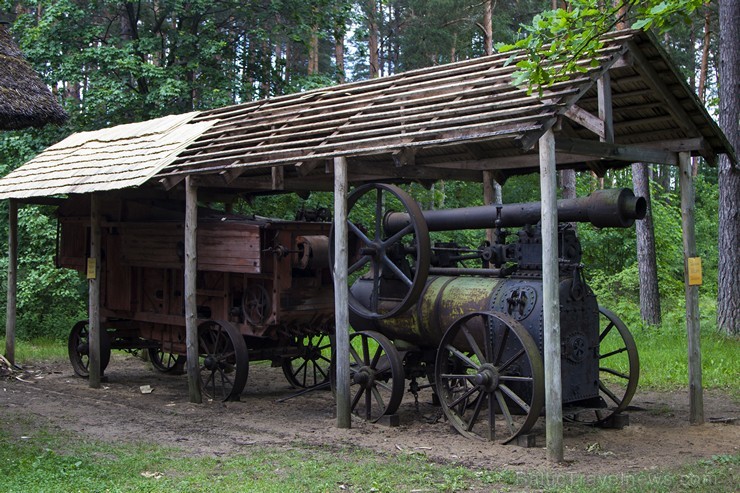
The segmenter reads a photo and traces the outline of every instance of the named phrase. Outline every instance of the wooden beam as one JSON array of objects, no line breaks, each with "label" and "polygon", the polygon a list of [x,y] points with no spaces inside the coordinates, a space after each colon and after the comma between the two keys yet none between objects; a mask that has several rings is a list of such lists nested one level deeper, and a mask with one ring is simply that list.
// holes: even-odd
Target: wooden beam
[{"label": "wooden beam", "polygon": [[699,298],[698,285],[694,285],[690,282],[689,259],[697,257],[694,210],[695,210],[695,195],[691,165],[690,154],[682,151],[679,155],[679,178],[681,198],[681,209],[683,236],[685,277],[685,288],[688,349],[688,370],[690,410],[689,419],[691,424],[700,424],[704,422],[703,396],[700,337]]},{"label": "wooden beam", "polygon": [[598,110],[599,118],[603,124],[603,135],[600,137],[603,142],[614,143],[614,127],[612,110],[613,106],[611,86],[611,81],[609,72],[605,72],[597,81],[597,90]]},{"label": "wooden beam", "polygon": [[98,193],[91,193],[90,198],[90,221],[91,227],[90,242],[90,256],[87,267],[89,300],[89,332],[88,336],[89,354],[89,387],[94,388],[99,388],[101,384],[102,373],[101,368],[101,343],[100,297],[101,285],[100,279],[101,267],[101,222],[100,199]]},{"label": "wooden beam", "polygon": [[604,122],[598,117],[576,105],[572,105],[564,114],[566,117],[588,129],[603,139],[605,138],[605,129]]},{"label": "wooden beam", "polygon": [[348,270],[348,231],[347,222],[348,218],[347,201],[348,179],[346,158],[334,158],[334,263],[333,267],[334,285],[335,315],[336,392],[337,428],[351,428],[350,379],[349,341]]},{"label": "wooden beam", "polygon": [[405,147],[392,153],[392,158],[395,166],[399,168],[401,167],[412,166],[415,164],[415,160],[416,150],[412,148]]},{"label": "wooden beam", "polygon": [[675,123],[679,126],[691,136],[701,136],[701,133],[691,119],[687,112],[673,94],[668,88],[640,49],[633,41],[629,41],[628,44],[630,51],[629,51],[635,62],[635,69],[642,74],[647,84],[664,99],[666,106],[666,110],[674,117]]},{"label": "wooden beam", "polygon": [[188,385],[190,402],[197,403],[202,403],[199,373],[199,362],[196,289],[197,267],[197,189],[191,176],[186,176],[185,181],[186,202],[185,209],[185,221],[184,244],[185,248],[184,273],[185,311],[187,367]]},{"label": "wooden beam", "polygon": [[15,199],[9,199],[14,200],[19,204],[47,205],[52,206],[58,206],[65,202],[66,199],[61,198],[49,197],[27,197],[29,198]]},{"label": "wooden beam", "polygon": [[285,168],[282,166],[275,166],[271,168],[271,188],[276,191],[283,190],[285,185]]},{"label": "wooden beam", "polygon": [[15,338],[16,330],[17,286],[18,246],[18,202],[14,199],[9,199],[8,203],[9,215],[8,242],[8,273],[7,296],[5,350],[5,357],[11,364],[15,364]]},{"label": "wooden beam", "polygon": [[302,162],[296,163],[295,167],[297,171],[300,176],[306,176],[310,173],[326,160],[322,159],[311,159]]},{"label": "wooden beam", "polygon": [[169,176],[162,178],[159,180],[163,187],[168,191],[175,187],[185,179],[185,175],[172,175],[174,176]]},{"label": "wooden beam", "polygon": [[557,138],[555,145],[557,150],[572,154],[618,160],[630,162],[644,162],[675,165],[677,164],[677,157],[675,153],[654,148],[626,145],[613,144],[588,140],[567,138]]},{"label": "wooden beam", "polygon": [[[496,175],[501,175],[499,171],[486,170],[483,173],[483,180],[484,202],[485,205],[498,204],[502,204],[502,190]],[[495,240],[495,230],[490,228],[486,230],[486,238],[489,244],[493,244]]]},{"label": "wooden beam", "polygon": [[544,372],[545,380],[546,430],[546,444],[548,460],[552,462],[563,462],[562,384],[561,379],[561,356],[559,278],[558,253],[558,230],[556,168],[555,140],[553,131],[549,130],[540,138],[539,145],[541,193],[542,200],[541,215],[543,278]]}]

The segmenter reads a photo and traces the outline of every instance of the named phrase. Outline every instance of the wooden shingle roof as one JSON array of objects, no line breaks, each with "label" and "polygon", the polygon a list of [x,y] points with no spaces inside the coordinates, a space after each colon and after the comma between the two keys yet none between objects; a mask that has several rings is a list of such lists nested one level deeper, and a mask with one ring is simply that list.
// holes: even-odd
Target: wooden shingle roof
[{"label": "wooden shingle roof", "polygon": [[169,116],[145,122],[123,125],[96,131],[77,133],[48,148],[33,159],[0,180],[0,198],[26,198],[119,189],[143,184],[174,159],[183,148],[211,126],[211,122],[189,123],[196,114],[189,114]]},{"label": "wooden shingle roof", "polygon": [[[139,177],[125,186],[143,183],[165,191],[180,186],[186,175],[195,175],[198,185],[218,193],[267,193],[275,191],[332,190],[332,158],[348,157],[349,182],[382,181],[431,181],[442,179],[481,181],[486,170],[502,182],[510,175],[539,170],[536,145],[540,136],[551,127],[555,132],[558,167],[593,171],[599,173],[637,161],[675,164],[678,150],[704,156],[711,164],[718,153],[727,153],[736,164],[736,155],[720,130],[653,37],[641,31],[622,31],[608,34],[595,59],[579,59],[580,71],[538,93],[511,85],[516,62],[524,53],[506,53],[450,64],[202,112],[192,117],[193,124],[209,127],[177,150],[145,172],[131,171]],[[96,152],[105,153],[118,168],[104,180],[73,189],[77,192],[110,189],[114,176],[122,173],[136,144],[128,142],[122,148],[115,144],[99,144]],[[32,161],[36,174],[57,166],[54,146]],[[70,188],[52,186],[60,175],[49,175],[48,185],[38,194]],[[0,180],[0,197],[8,196],[13,187]],[[75,156],[64,156],[66,166],[71,166]]]}]

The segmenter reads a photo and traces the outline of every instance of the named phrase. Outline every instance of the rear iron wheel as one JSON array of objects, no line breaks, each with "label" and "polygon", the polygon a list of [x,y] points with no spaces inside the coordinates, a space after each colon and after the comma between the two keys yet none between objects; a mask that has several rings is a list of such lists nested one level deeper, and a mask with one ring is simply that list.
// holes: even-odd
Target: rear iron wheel
[{"label": "rear iron wheel", "polygon": [[211,320],[203,323],[198,328],[199,354],[199,368],[201,388],[204,395],[210,399],[225,401],[238,399],[246,384],[249,364],[247,347],[244,338],[237,328],[228,322]]},{"label": "rear iron wheel", "polygon": [[282,368],[286,378],[291,385],[297,388],[309,388],[324,384],[329,381],[332,361],[333,345],[328,334],[315,334],[296,339],[300,355],[283,359]]},{"label": "rear iron wheel", "polygon": [[389,339],[379,333],[371,331],[353,333],[350,338],[350,388],[351,408],[352,412],[368,421],[374,422],[378,420],[384,415],[394,414],[398,408],[403,397],[405,381],[403,363],[401,356]]},{"label": "rear iron wheel", "polygon": [[[435,378],[436,390],[443,411],[455,429],[466,437],[488,440],[496,440],[506,443],[531,429],[537,421],[544,404],[544,370],[541,356],[534,340],[521,324],[509,316],[496,312],[474,312],[460,318],[449,327],[440,343],[435,366]],[[496,414],[503,414],[503,419],[496,420]]]},{"label": "rear iron wheel", "polygon": [[167,352],[160,348],[149,348],[148,353],[149,359],[153,367],[158,371],[162,373],[173,373],[178,374],[183,372],[186,360],[186,356],[173,353]]},{"label": "rear iron wheel", "polygon": [[[68,339],[68,355],[74,371],[78,376],[85,378],[89,378],[89,366],[90,362],[89,355],[89,329],[87,320],[83,320],[78,322],[73,326]],[[101,327],[100,334],[100,372],[102,374],[109,364],[111,353],[110,337],[105,329]]]},{"label": "rear iron wheel", "polygon": [[625,410],[633,397],[639,381],[639,357],[634,339],[624,323],[612,311],[599,306],[600,317],[599,348],[599,397],[602,403],[602,407],[596,408],[584,409],[572,414],[564,409],[564,417],[570,421],[591,425],[602,425],[614,415]]}]

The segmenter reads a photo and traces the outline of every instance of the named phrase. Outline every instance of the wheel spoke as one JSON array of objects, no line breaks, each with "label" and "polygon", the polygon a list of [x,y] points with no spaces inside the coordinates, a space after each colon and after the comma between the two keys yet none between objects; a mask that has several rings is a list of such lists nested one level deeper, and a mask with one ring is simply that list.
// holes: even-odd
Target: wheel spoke
[{"label": "wheel spoke", "polygon": [[527,382],[533,382],[533,378],[531,377],[520,376],[510,375],[500,375],[499,378],[500,381],[506,381]]},{"label": "wheel spoke", "polygon": [[498,403],[503,415],[504,415],[507,424],[512,435],[516,433],[515,423],[514,422],[510,412],[508,406],[502,393],[498,388],[494,392]]},{"label": "wheel spoke", "polygon": [[615,326],[614,322],[610,321],[609,325],[602,331],[599,337],[599,342],[601,343],[606,336],[611,330]]},{"label": "wheel spoke", "polygon": [[367,255],[366,255],[362,257],[356,263],[350,266],[348,270],[348,274],[352,274],[353,273],[362,267],[366,264],[371,260],[371,256]]},{"label": "wheel spoke", "polygon": [[616,354],[619,354],[629,350],[625,347],[618,349],[605,354],[599,356],[599,359],[603,359],[608,358]]},{"label": "wheel spoke", "polygon": [[381,259],[384,266],[390,269],[395,275],[395,276],[410,288],[413,284],[413,281],[407,277],[395,263],[385,256],[384,255]]},{"label": "wheel spoke", "polygon": [[470,419],[466,424],[466,430],[471,431],[479,415],[483,403],[483,399],[478,399],[475,406],[473,413]]},{"label": "wheel spoke", "polygon": [[356,394],[355,394],[351,403],[351,407],[350,408],[354,410],[356,407],[360,399],[365,391],[365,388],[359,385],[359,389]]},{"label": "wheel spoke", "polygon": [[471,387],[465,392],[460,396],[452,402],[449,405],[450,408],[453,408],[459,404],[464,400],[466,399],[475,392],[479,390],[478,387]]},{"label": "wheel spoke", "polygon": [[498,370],[499,372],[503,372],[518,359],[524,355],[526,354],[524,348],[522,348],[513,356],[506,362],[499,367]]},{"label": "wheel spoke", "polygon": [[384,410],[386,407],[385,403],[380,392],[376,387],[377,386],[373,386],[372,388],[371,386],[372,393],[380,407],[381,410]]},{"label": "wheel spoke", "polygon": [[529,413],[531,407],[512,390],[507,386],[501,383],[498,388],[517,404],[521,409],[528,413]]},{"label": "wheel spoke", "polygon": [[478,370],[480,366],[477,364],[466,355],[457,349],[450,345],[446,345],[445,349],[450,352],[461,360],[469,367],[473,369]]},{"label": "wheel spoke", "polygon": [[499,344],[498,350],[494,359],[493,364],[498,365],[501,360],[503,356],[504,350],[506,347],[507,342],[510,331],[509,327],[505,325],[504,331]]},{"label": "wheel spoke", "polygon": [[363,360],[362,359],[356,351],[354,347],[350,345],[349,350],[350,350],[350,354],[355,360],[358,365],[363,366],[364,364]]},{"label": "wheel spoke", "polygon": [[351,221],[347,221],[349,231],[355,234],[361,241],[367,245],[370,245],[374,242],[368,238],[360,228]]},{"label": "wheel spoke", "polygon": [[487,408],[488,416],[488,426],[486,429],[486,438],[490,441],[494,440],[495,434],[495,416],[494,397],[493,393],[489,392],[486,396],[488,401],[488,410]]},{"label": "wheel spoke", "polygon": [[620,406],[622,402],[622,400],[620,399],[604,385],[602,381],[600,379],[599,384],[599,389],[605,394],[618,406]]},{"label": "wheel spoke", "polygon": [[599,371],[600,371],[614,375],[626,380],[629,380],[630,376],[626,374],[617,371],[613,369],[601,367],[600,366]]},{"label": "wheel spoke", "polygon": [[384,216],[383,209],[383,203],[382,190],[378,189],[376,193],[375,223],[375,240],[381,240],[382,220]]},{"label": "wheel spoke", "polygon": [[369,350],[369,346],[368,337],[361,335],[362,352],[363,360],[363,364],[367,366],[368,366],[370,361],[369,356],[370,351]]},{"label": "wheel spoke", "polygon": [[463,324],[461,328],[462,331],[471,348],[478,358],[481,363],[486,363],[487,361],[480,349],[477,343],[470,332],[466,324]]},{"label": "wheel spoke", "polygon": [[414,224],[410,223],[389,238],[383,241],[383,246],[392,245],[399,241],[406,235],[414,232]]}]

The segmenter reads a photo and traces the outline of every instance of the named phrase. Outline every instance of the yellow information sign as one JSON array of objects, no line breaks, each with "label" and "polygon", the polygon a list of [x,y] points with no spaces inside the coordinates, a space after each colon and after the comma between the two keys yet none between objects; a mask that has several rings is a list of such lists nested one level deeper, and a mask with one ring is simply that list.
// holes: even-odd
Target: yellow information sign
[{"label": "yellow information sign", "polygon": [[96,279],[96,259],[94,258],[87,258],[87,279]]},{"label": "yellow information sign", "polygon": [[701,257],[689,257],[688,260],[688,268],[689,286],[697,286],[702,285],[702,274]]}]

